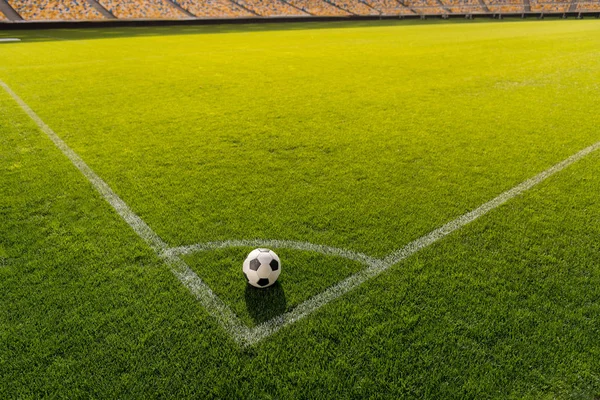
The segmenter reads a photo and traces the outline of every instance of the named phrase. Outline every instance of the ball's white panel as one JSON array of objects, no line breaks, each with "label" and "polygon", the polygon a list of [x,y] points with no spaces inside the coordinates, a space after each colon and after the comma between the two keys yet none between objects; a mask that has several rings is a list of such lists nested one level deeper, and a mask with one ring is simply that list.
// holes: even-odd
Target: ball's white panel
[{"label": "ball's white panel", "polygon": [[261,265],[257,271],[257,276],[260,278],[269,278],[272,272],[271,268],[269,264],[261,264]]},{"label": "ball's white panel", "polygon": [[272,260],[273,259],[269,251],[265,253],[260,253],[258,256],[258,260],[260,261],[261,265],[268,265]]},{"label": "ball's white panel", "polygon": [[261,253],[260,249],[253,249],[248,255],[246,259],[248,260],[256,258]]},{"label": "ball's white panel", "polygon": [[279,263],[280,265],[280,260],[277,254],[271,250],[269,251],[271,252],[269,252],[273,259],[277,260]]},{"label": "ball's white panel", "polygon": [[269,278],[270,282],[274,283],[278,278],[280,274],[281,270],[281,268],[280,268],[275,271],[272,271],[269,276]]},{"label": "ball's white panel", "polygon": [[256,271],[249,270],[246,274],[247,277],[250,284],[255,285],[258,281],[260,278],[257,273]]}]

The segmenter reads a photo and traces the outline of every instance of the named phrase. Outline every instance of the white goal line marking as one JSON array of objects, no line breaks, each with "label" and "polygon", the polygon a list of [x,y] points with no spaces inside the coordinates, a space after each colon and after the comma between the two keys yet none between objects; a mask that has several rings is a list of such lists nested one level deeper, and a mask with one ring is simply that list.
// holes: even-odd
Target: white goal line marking
[{"label": "white goal line marking", "polygon": [[[85,163],[63,140],[59,138],[19,96],[0,79],[0,84],[4,89],[64,154],[83,174],[115,210],[170,268],[171,272],[191,291],[204,307],[240,345],[252,345],[316,311],[323,306],[354,289],[422,249],[434,243],[533,187],[600,148],[600,142],[595,143],[531,178],[519,184],[473,210],[413,241],[382,259],[373,258],[364,254],[337,248],[309,243],[283,240],[243,240],[215,242],[170,248],[140,217],[136,215],[118,195],[97,175]],[[248,328],[239,319],[212,291],[179,256],[196,252],[233,247],[253,247],[268,246],[276,248],[288,248],[316,252],[321,254],[338,256],[366,264],[366,268],[332,286],[302,303],[290,311],[282,314],[253,328]]]}]

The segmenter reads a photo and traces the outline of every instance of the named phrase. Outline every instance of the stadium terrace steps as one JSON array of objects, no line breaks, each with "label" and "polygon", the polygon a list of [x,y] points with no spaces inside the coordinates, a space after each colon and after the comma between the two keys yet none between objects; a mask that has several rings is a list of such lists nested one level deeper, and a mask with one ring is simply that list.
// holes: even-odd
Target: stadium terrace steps
[{"label": "stadium terrace steps", "polygon": [[579,0],[572,0],[568,10],[569,12],[573,12],[577,11],[577,7],[578,7]]},{"label": "stadium terrace steps", "polygon": [[93,7],[101,14],[106,18],[109,19],[116,19],[116,17],[110,12],[95,0],[87,0],[89,4]]},{"label": "stadium terrace steps", "polygon": [[406,0],[397,0],[400,4],[410,10],[412,13],[417,14],[419,13],[407,3]]},{"label": "stadium terrace steps", "polygon": [[298,7],[290,2],[291,1],[283,0],[279,0],[282,2],[292,7],[305,14],[307,14],[313,16],[314,14],[308,11],[303,9],[300,7]]},{"label": "stadium terrace steps", "polygon": [[453,13],[452,12],[442,1],[443,0],[436,0],[436,1],[441,8],[449,14]]},{"label": "stadium terrace steps", "polygon": [[445,9],[449,10],[451,14],[456,13],[461,14],[459,13],[469,14],[476,13],[480,13],[485,12],[480,3],[481,0],[440,0],[443,5]]},{"label": "stadium terrace steps", "polygon": [[350,10],[347,9],[340,6],[334,2],[329,0],[324,0],[322,1],[346,13],[349,15],[360,15],[355,13],[354,13]]},{"label": "stadium terrace steps", "polygon": [[183,19],[188,18],[188,15],[177,8],[172,3],[165,0],[97,0],[101,5],[109,11],[116,17],[120,19]]},{"label": "stadium terrace steps", "polygon": [[416,14],[397,0],[363,0],[364,3],[377,10],[383,15],[409,15]]},{"label": "stadium terrace steps", "polygon": [[524,12],[529,12],[531,11],[531,7],[530,2],[529,0],[523,0],[524,2]]},{"label": "stadium terrace steps", "polygon": [[325,1],[321,0],[286,0],[286,2],[312,15],[319,16],[347,16],[352,14],[340,8]]},{"label": "stadium terrace steps", "polygon": [[257,16],[257,14],[246,8],[230,0],[171,0],[176,4],[191,14],[199,18],[228,18],[251,17]]},{"label": "stadium terrace steps", "polygon": [[379,15],[380,13],[375,9],[362,2],[346,0],[326,0],[330,3],[344,10],[349,12],[354,15]]},{"label": "stadium terrace steps", "polygon": [[229,0],[231,3],[245,10],[250,13],[254,16],[261,16],[253,10],[238,2],[234,0]]},{"label": "stadium terrace steps", "polygon": [[523,0],[483,0],[485,1],[490,12],[495,13],[524,13],[524,4]]},{"label": "stadium terrace steps", "polygon": [[254,12],[256,14],[263,17],[286,16],[309,16],[309,14],[280,0],[235,0],[234,2],[239,5]]},{"label": "stadium terrace steps", "polygon": [[164,0],[165,2],[170,4],[184,14],[191,18],[194,18],[195,16],[184,8],[175,2],[171,0]]},{"label": "stadium terrace steps", "polygon": [[[484,1],[485,0],[478,0],[480,6],[484,12],[489,13],[490,11],[487,5]],[[529,0],[524,0],[527,1]]]},{"label": "stadium terrace steps", "polygon": [[3,16],[7,19],[13,21],[18,21],[23,19],[11,6],[6,0],[0,0],[0,19],[5,19],[1,17]]}]

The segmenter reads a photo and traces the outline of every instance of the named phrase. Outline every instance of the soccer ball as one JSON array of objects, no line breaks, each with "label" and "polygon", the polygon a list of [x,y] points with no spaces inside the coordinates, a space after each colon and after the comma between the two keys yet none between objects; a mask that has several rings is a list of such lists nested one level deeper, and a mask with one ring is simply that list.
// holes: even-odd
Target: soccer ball
[{"label": "soccer ball", "polygon": [[243,272],[249,284],[258,288],[264,288],[273,285],[279,277],[281,270],[281,264],[278,256],[272,251],[268,249],[261,248],[253,250],[249,253],[243,264]]}]

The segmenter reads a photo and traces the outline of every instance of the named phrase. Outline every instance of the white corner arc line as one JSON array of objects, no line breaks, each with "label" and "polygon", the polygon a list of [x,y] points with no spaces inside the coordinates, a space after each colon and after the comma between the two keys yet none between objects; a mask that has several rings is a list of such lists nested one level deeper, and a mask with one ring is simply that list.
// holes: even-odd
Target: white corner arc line
[{"label": "white corner arc line", "polygon": [[[84,175],[117,212],[132,228],[157,254],[169,266],[171,271],[195,296],[209,313],[216,318],[228,333],[241,345],[253,345],[283,328],[309,315],[325,305],[380,274],[420,250],[425,248],[528,190],[600,148],[600,142],[595,143],[531,178],[506,191],[475,209],[417,239],[381,260],[363,254],[336,248],[308,243],[282,240],[247,240],[216,242],[169,248],[163,240],[138,216],[125,203],[92,169],[49,128],[29,106],[0,79],[0,84],[25,112]],[[339,256],[364,263],[368,267],[332,286],[302,303],[292,310],[252,328],[244,326],[238,318],[189,267],[179,256],[197,251],[204,251],[219,248],[253,246],[253,245],[291,248],[301,250],[315,251],[322,254]]]},{"label": "white corner arc line", "polygon": [[425,248],[503,204],[509,200],[523,193],[591,153],[600,149],[600,142],[597,142],[531,178],[502,193],[490,201],[423,236],[411,242],[399,250],[384,258],[379,264],[371,266],[341,281],[300,304],[294,309],[261,324],[252,329],[248,338],[251,343],[255,343],[271,335],[280,329],[297,321],[314,312],[326,304],[349,292],[420,250]]},{"label": "white corner arc line", "polygon": [[249,329],[243,325],[229,307],[220,300],[214,293],[182,259],[174,254],[170,254],[163,252],[169,247],[139,216],[135,214],[121,198],[47,125],[41,119],[10,87],[0,80],[0,85],[18,104],[23,110],[51,140],[56,146],[88,180],[100,194],[138,235],[142,239],[146,242],[169,267],[171,271],[183,285],[188,288],[202,305],[223,327],[238,343],[243,344],[248,333]]},{"label": "white corner arc line", "polygon": [[329,256],[335,256],[358,262],[368,266],[376,266],[381,264],[382,260],[371,257],[364,254],[344,249],[298,241],[267,239],[264,240],[258,239],[252,240],[230,240],[218,242],[213,242],[201,243],[187,246],[175,247],[165,250],[165,254],[182,255],[198,252],[235,247],[264,247],[281,248],[313,252]]},{"label": "white corner arc line", "polygon": [[368,265],[368,267],[341,281],[302,303],[292,310],[250,329],[245,339],[246,344],[252,345],[273,334],[282,328],[295,322],[311,314],[323,306],[354,289],[415,253],[432,244],[535,186],[555,174],[600,148],[600,142],[597,142],[531,178],[506,191],[489,201],[469,212],[417,239],[382,259],[373,258],[363,254],[341,249],[304,242],[281,240],[237,240],[203,243],[167,249],[164,253],[181,254],[187,254],[202,251],[233,247],[249,247],[260,246],[312,251],[326,255],[339,256]]}]

